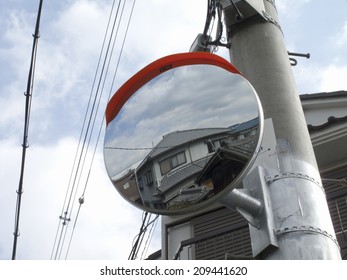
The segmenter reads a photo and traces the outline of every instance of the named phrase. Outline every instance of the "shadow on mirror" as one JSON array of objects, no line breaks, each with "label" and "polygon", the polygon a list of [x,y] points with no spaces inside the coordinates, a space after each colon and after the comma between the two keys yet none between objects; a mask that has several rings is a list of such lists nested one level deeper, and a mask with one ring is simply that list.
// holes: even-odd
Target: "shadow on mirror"
[{"label": "shadow on mirror", "polygon": [[262,116],[259,101],[253,88],[247,80],[241,75],[210,64],[196,64],[192,65],[186,64],[165,71],[142,85],[128,97],[114,118],[110,119],[107,124],[104,146],[104,156],[106,168],[113,185],[125,199],[144,210],[165,215],[187,213],[206,206],[239,184],[255,159],[255,152],[259,148],[262,120]]}]

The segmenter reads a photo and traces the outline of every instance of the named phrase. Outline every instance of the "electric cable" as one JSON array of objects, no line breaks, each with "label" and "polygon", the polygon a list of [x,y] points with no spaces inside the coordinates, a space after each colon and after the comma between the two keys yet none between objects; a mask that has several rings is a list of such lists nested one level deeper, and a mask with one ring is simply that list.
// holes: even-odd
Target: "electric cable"
[{"label": "electric cable", "polygon": [[[135,260],[141,247],[146,233],[149,226],[152,225],[152,227],[149,233],[149,237],[147,239],[144,250],[145,251],[149,246],[148,240],[150,240],[153,233],[153,229],[154,223],[158,220],[159,216],[157,214],[155,218],[151,220],[151,215],[152,215],[147,212],[143,212],[143,218],[139,233],[136,235],[134,239],[132,248],[128,258],[128,260]],[[142,252],[141,259],[144,253],[145,252]],[[149,214],[149,218],[148,215],[148,213]]]},{"label": "electric cable", "polygon": [[[122,19],[125,5],[126,2],[124,0],[120,18],[115,36],[111,35],[110,39],[110,43],[112,41],[112,37],[114,37],[112,46],[109,57],[108,56],[108,61],[105,73],[105,75],[101,76],[100,77],[100,83],[102,79],[103,80],[100,92],[97,103],[96,112],[94,115],[93,120],[91,131],[94,131],[95,123],[97,118],[97,114],[99,110],[102,97],[109,69],[113,54],[116,41],[118,37],[118,33],[120,25],[121,19]],[[96,143],[88,174],[87,181],[88,183],[90,173],[96,150],[99,140],[104,120],[104,118],[101,123]],[[92,133],[90,133],[89,136],[86,153],[85,152],[81,169],[82,171],[84,168],[87,156],[87,152],[88,152],[92,137]],[[82,175],[82,172],[80,172],[77,184],[78,187],[80,184],[81,179]],[[74,204],[73,203],[70,213],[70,217],[71,217],[73,209]],[[76,196],[77,194],[77,190],[76,190],[73,201],[75,201]],[[84,196],[85,191],[87,184],[86,182],[85,187],[82,196]],[[114,29],[112,32],[113,33]]]},{"label": "electric cable", "polygon": [[[107,68],[105,72],[106,73],[103,78],[103,84],[102,82],[101,92],[103,92],[111,60],[112,60],[112,56],[120,25],[120,22],[123,15],[125,3],[125,1],[124,0],[120,18],[116,33],[114,37],[111,51],[111,55],[109,56],[108,61]],[[85,193],[87,185],[88,185],[90,175],[96,151],[101,133],[102,128],[103,120],[102,120],[101,124],[94,149],[86,181],[82,195],[80,198],[80,200],[82,196],[84,198]],[[72,239],[79,215],[82,204],[80,203],[71,235],[65,258],[66,259],[70,248]],[[98,112],[100,106],[102,94],[100,94],[97,105],[97,107],[96,111]],[[93,122],[92,126],[92,130],[94,130],[97,114],[94,114]],[[82,168],[83,170],[85,165],[87,154],[87,153],[86,152],[83,161]],[[87,147],[89,148],[92,136],[92,134],[89,135],[88,143]],[[81,171],[78,181],[77,185],[79,185],[81,180],[82,172]],[[74,202],[77,194],[77,191],[75,193],[74,200]],[[73,205],[72,206],[70,217],[72,215]],[[111,42],[112,41],[112,37],[111,36],[110,41]],[[100,77],[101,81],[102,77]]]},{"label": "electric cable", "polygon": [[28,138],[30,118],[31,107],[32,99],[32,94],[34,79],[36,61],[38,41],[39,37],[39,32],[41,16],[43,0],[40,0],[39,5],[36,22],[34,37],[33,41],[31,59],[28,77],[27,85],[27,89],[25,95],[26,99],[25,106],[25,110],[24,131],[22,149],[22,155],[20,176],[18,189],[17,192],[17,197],[15,215],[14,239],[13,244],[12,256],[12,260],[16,259],[17,246],[17,242],[19,235],[19,225],[20,217],[21,203],[23,191],[24,173],[25,169],[26,153],[27,148],[29,147],[28,142]]},{"label": "electric cable", "polygon": [[[91,119],[94,109],[92,107],[89,117],[87,128],[85,129],[86,124],[88,115],[89,109],[91,102],[96,81],[98,74],[103,52],[104,52],[105,44],[112,17],[115,4],[115,0],[113,2],[110,14],[102,46],[96,71],[93,83],[85,116],[83,123],[79,141],[71,174],[63,206],[62,214],[59,218],[64,221],[62,223],[62,229],[59,238],[58,237],[60,226],[60,220],[51,256],[52,259],[54,250],[56,250],[55,259],[57,258],[60,249],[64,228],[68,220],[67,215],[69,214],[68,209],[69,211],[72,195],[75,187],[77,175],[79,171],[80,164],[84,149],[86,140],[86,138],[88,135]],[[114,25],[119,14],[118,13],[121,0],[119,1],[116,16],[114,20]],[[84,138],[82,148],[80,148],[82,141],[84,130]],[[95,106],[95,99],[97,96],[98,90],[95,96],[93,105]],[[67,206],[65,206],[68,196],[69,200]],[[105,62],[105,60],[103,66],[101,73],[103,73]],[[77,158],[79,153],[79,159],[76,167]],[[105,57],[107,57],[109,48],[106,52]],[[72,179],[74,177],[73,183],[71,187]],[[75,174],[75,176],[72,175]]]},{"label": "electric cable", "polygon": [[[82,195],[79,200],[80,203],[77,215],[75,221],[68,248],[65,258],[66,259],[68,254],[72,239],[73,235],[77,222],[82,204],[84,204],[80,201],[82,197],[84,203],[84,197],[89,180],[94,160],[101,134],[105,117],[105,115],[103,115],[103,117],[102,121],[100,125],[99,131],[94,149],[93,155],[91,161],[86,181]],[[111,87],[110,88],[108,99],[109,100],[112,90],[117,72],[118,72],[118,68],[121,56],[124,46],[128,32],[128,31],[132,17],[133,11],[135,6],[136,0],[133,3],[129,18],[122,45],[119,56],[118,55],[118,60]],[[123,13],[125,4],[125,1],[122,9],[121,18],[123,17]],[[117,35],[116,35],[114,41],[112,52],[115,44]],[[99,102],[98,107],[100,103],[100,99],[99,98]],[[110,58],[109,63],[109,65],[111,60]],[[118,34],[118,29],[117,30],[117,34]],[[120,23],[118,27],[119,29]],[[95,118],[94,121],[95,123]]]},{"label": "electric cable", "polygon": [[156,215],[156,216],[153,220],[153,221],[148,224],[147,227],[150,225],[151,225],[151,227],[149,231],[148,236],[145,243],[140,259],[142,260],[145,255],[146,255],[151,241],[154,234],[155,228],[156,228],[159,216],[160,215]]},{"label": "electric cable", "polygon": [[[211,38],[212,36],[211,35],[214,28],[214,24],[216,20],[216,16],[217,17],[217,21],[215,38],[216,39],[212,40],[207,39],[205,43],[204,42],[205,46],[212,46],[212,48],[210,52],[214,53],[217,52],[219,46],[221,46],[229,48],[231,44],[226,44],[222,42],[223,30],[223,6],[219,1],[213,0],[208,0],[207,3],[207,12],[205,24],[203,34],[203,38]],[[242,18],[242,15],[237,9],[239,17]],[[232,1],[233,5],[235,5]]]},{"label": "electric cable", "polygon": [[216,2],[215,0],[208,0],[207,3],[207,13],[206,18],[205,25],[203,33],[204,36],[206,36],[210,27],[210,24],[213,17],[215,16]]},{"label": "electric cable", "polygon": [[[92,88],[90,93],[87,107],[83,122],[78,144],[74,158],[73,166],[71,171],[67,189],[63,205],[61,214],[61,218],[63,216],[66,203],[74,172],[82,139],[85,126],[88,115],[89,109],[91,103],[92,97],[98,74],[106,41],[108,32],[110,25],[114,8],[115,2],[115,0],[114,0],[111,9],[106,29],[104,36],[102,45],[97,65],[93,81]],[[51,258],[52,260],[54,249],[56,245],[57,238],[59,231],[61,223],[59,221],[56,235],[52,251]]]},{"label": "electric cable", "polygon": [[145,225],[147,218],[147,217],[149,213],[147,212],[143,212],[143,216],[142,223],[140,229],[139,234],[135,237],[132,249],[129,255],[128,260],[135,260],[136,258],[136,252],[138,251],[138,247],[143,234],[145,230]]},{"label": "electric cable", "polygon": [[[68,255],[78,219],[80,213],[81,207],[84,202],[84,198],[86,190],[89,180],[95,156],[98,145],[100,138],[105,116],[104,114],[103,117],[95,145],[86,181],[84,187],[83,192],[79,200],[79,207],[76,216],[72,231],[70,237],[68,246],[66,251],[65,258],[66,259]],[[114,27],[117,20],[118,16],[116,16],[113,28],[110,37],[109,42],[109,46],[112,41],[112,37],[114,37],[111,51],[108,60],[108,64],[106,70],[106,74],[100,77],[98,88],[100,90],[101,81],[104,76],[101,89],[101,93],[103,92],[110,64],[114,50],[115,43],[118,37],[118,33],[121,22],[123,15],[125,4],[126,3],[124,0],[121,14],[118,23],[117,31],[115,36],[113,36],[114,32]],[[133,1],[132,9],[131,10],[126,29],[122,44],[121,50],[119,55],[116,69],[114,73],[113,79],[108,98],[109,99],[111,94],[118,68],[121,56],[123,50],[127,35],[136,1]],[[99,110],[101,99],[102,94],[100,94],[98,99],[96,112],[100,111]],[[93,119],[92,130],[93,132],[96,120],[97,113],[95,113]],[[87,154],[86,152],[83,160],[82,169],[84,169]],[[88,149],[90,145],[92,134],[90,133],[88,141],[87,148]],[[71,219],[72,212],[74,204],[72,204],[69,219]],[[81,172],[78,181],[78,185],[80,184]],[[75,198],[77,194],[77,189],[74,196]],[[118,7],[117,14],[118,15],[119,8]],[[120,0],[119,4],[122,2]],[[106,61],[106,55],[105,60]]]}]

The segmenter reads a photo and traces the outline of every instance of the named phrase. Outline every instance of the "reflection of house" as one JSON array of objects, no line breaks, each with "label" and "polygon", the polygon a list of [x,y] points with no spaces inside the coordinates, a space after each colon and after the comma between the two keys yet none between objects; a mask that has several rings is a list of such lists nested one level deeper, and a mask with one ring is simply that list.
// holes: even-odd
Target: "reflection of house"
[{"label": "reflection of house", "polygon": [[129,200],[137,203],[141,203],[140,195],[137,187],[134,175],[134,169],[130,169],[127,173],[120,178],[116,180],[112,181],[117,189],[121,194],[121,195]]},{"label": "reflection of house", "polygon": [[[301,96],[301,100],[322,179],[328,202],[330,213],[341,250],[342,259],[347,259],[347,145],[347,91],[305,95]],[[180,255],[180,259],[215,259],[234,258],[238,259],[247,258],[252,258],[252,254],[248,223],[242,216],[235,212],[220,206],[214,206],[200,214],[193,213],[187,216],[167,219],[163,225],[163,238],[162,259],[172,259],[177,252],[177,247],[183,246]]]},{"label": "reflection of house", "polygon": [[[247,122],[226,128],[206,128],[172,132],[164,136],[160,142],[154,147],[137,168],[135,172],[131,172],[114,182],[121,193],[131,193],[131,200],[134,201],[141,197],[141,203],[147,206],[157,208],[178,208],[187,203],[193,203],[206,198],[209,195],[223,188],[232,181],[253,153],[256,133],[258,125],[258,119],[254,119]],[[214,180],[213,173],[222,171],[229,174],[230,180],[221,185]],[[201,175],[197,181],[198,174]]]},{"label": "reflection of house", "polygon": [[[161,206],[166,207],[179,207],[180,204],[184,204],[186,200],[190,200],[199,199],[208,194],[208,189],[195,186],[194,177],[200,172],[216,149],[216,145],[220,145],[221,140],[226,137],[226,133],[228,133],[230,129],[208,128],[206,129],[198,129],[182,131],[178,131],[167,134],[149,154],[137,170],[138,186],[144,188],[140,191],[143,200],[145,204],[151,204],[155,207]],[[186,194],[181,192],[187,189],[193,189]]]},{"label": "reflection of house", "polygon": [[[253,155],[257,139],[256,137],[258,122],[257,118],[253,120],[233,126],[231,128],[232,133],[229,134],[229,137],[222,140],[221,144],[216,153],[213,154],[200,173],[196,180],[200,184],[212,184],[214,188],[214,192],[217,193],[222,190],[232,182],[238,174],[240,174],[248,161]],[[234,172],[230,172],[231,169]]]}]

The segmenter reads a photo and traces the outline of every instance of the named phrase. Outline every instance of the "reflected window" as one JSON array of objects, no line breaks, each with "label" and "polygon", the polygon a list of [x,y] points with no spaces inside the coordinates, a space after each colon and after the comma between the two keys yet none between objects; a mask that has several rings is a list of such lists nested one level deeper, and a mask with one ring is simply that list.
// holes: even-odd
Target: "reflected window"
[{"label": "reflected window", "polygon": [[149,171],[145,173],[144,177],[145,183],[148,187],[149,186],[153,185],[153,177],[152,172],[150,169]]},{"label": "reflected window", "polygon": [[160,166],[161,174],[164,175],[173,169],[187,162],[185,154],[185,152],[183,151],[181,152],[163,160],[159,162]]}]

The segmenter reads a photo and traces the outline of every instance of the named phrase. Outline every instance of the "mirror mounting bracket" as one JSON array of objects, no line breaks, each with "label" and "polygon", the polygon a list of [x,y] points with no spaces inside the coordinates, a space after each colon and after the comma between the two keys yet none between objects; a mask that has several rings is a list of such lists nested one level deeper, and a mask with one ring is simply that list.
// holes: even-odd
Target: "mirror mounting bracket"
[{"label": "mirror mounting bracket", "polygon": [[256,166],[244,179],[242,189],[237,188],[232,191],[225,197],[220,200],[221,203],[228,208],[236,211],[244,217],[249,223],[250,234],[251,236],[253,258],[257,256],[262,252],[269,247],[274,247],[278,248],[278,241],[274,231],[275,228],[271,200],[266,179],[266,169],[260,166]]},{"label": "mirror mounting bracket", "polygon": [[251,192],[254,196],[256,198],[260,200],[262,204],[262,208],[260,210],[257,215],[257,219],[259,220],[261,227],[257,228],[253,226],[249,227],[251,236],[253,257],[256,257],[267,248],[272,247],[278,248],[279,247],[277,238],[274,231],[275,227],[272,205],[268,184],[266,181],[266,177],[267,171],[263,166],[258,165],[244,178],[243,183],[244,188]]},{"label": "mirror mounting bracket", "polygon": [[220,200],[221,203],[228,208],[233,210],[237,212],[243,216],[251,225],[257,228],[260,228],[260,223],[257,217],[258,213],[260,212],[262,207],[262,203],[259,199],[255,198],[249,190],[240,188],[235,188]]}]

